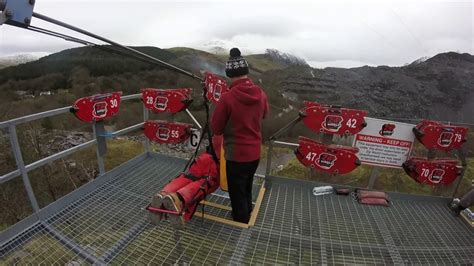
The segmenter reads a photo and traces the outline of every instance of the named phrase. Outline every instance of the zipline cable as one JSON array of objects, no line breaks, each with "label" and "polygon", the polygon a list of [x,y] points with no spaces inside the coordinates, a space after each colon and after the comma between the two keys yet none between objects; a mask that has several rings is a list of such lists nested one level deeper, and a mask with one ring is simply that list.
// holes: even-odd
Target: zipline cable
[{"label": "zipline cable", "polygon": [[194,79],[198,80],[202,82],[203,80],[202,78],[190,72],[163,61],[147,54],[141,52],[132,48],[125,46],[113,41],[95,34],[79,28],[69,24],[65,23],[49,17],[35,12],[33,12],[33,17],[37,18],[56,25],[67,28],[85,35],[102,41],[111,45],[116,46],[135,54],[148,59],[155,63],[168,68],[169,69],[188,76]]},{"label": "zipline cable", "polygon": [[[93,47],[105,51],[115,53],[135,59],[144,62],[155,65],[157,64],[155,62],[147,58],[139,56],[117,48],[114,48],[114,46],[109,46],[101,45],[88,41],[75,37],[61,33],[34,26],[30,26],[25,29],[35,32],[63,39],[67,41],[78,43],[89,47]],[[168,67],[162,65],[158,65],[166,69],[173,70]]]}]

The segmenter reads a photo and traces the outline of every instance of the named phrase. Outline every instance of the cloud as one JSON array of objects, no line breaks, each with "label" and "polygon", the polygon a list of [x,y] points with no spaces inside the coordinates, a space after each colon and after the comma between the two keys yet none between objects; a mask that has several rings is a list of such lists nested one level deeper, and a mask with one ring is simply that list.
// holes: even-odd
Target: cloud
[{"label": "cloud", "polygon": [[[246,53],[262,53],[268,48],[273,48],[299,56],[318,67],[329,66],[354,66],[358,64],[381,65],[402,65],[418,58],[448,51],[454,51],[474,53],[473,28],[473,5],[471,1],[449,1],[445,2],[415,1],[377,1],[285,2],[281,1],[269,2],[246,1],[240,5],[226,1],[197,2],[197,1],[160,2],[148,1],[131,2],[119,1],[44,1],[37,1],[36,12],[40,12],[127,45],[150,45],[160,47],[188,46],[198,48],[208,48],[218,43],[226,49],[236,46],[241,48]],[[75,45],[63,41],[7,26],[0,26],[0,56],[12,53],[42,51],[52,52],[71,47]],[[50,28],[51,26],[34,19],[32,23]]]}]

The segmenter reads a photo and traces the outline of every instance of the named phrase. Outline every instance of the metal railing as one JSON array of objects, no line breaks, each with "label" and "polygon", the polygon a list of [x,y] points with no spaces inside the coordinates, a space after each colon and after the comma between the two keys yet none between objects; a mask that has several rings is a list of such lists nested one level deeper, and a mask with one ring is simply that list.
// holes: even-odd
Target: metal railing
[{"label": "metal railing", "polygon": [[[99,171],[99,177],[105,173],[104,161],[103,159],[104,153],[99,151],[101,145],[105,145],[105,137],[99,133],[104,131],[102,122],[93,123],[94,139],[46,157],[25,165],[16,130],[18,125],[30,122],[37,120],[64,114],[69,112],[70,106],[56,109],[0,122],[0,129],[7,129],[9,134],[10,144],[17,165],[17,169],[1,176],[0,177],[0,184],[4,183],[17,177],[21,176],[32,208],[35,213],[40,210],[38,203],[31,185],[28,173],[40,167],[73,154],[79,151],[97,144],[97,159]],[[143,127],[144,122],[142,122],[114,132],[114,136],[123,135],[139,129]],[[141,94],[134,94],[120,97],[122,101],[132,100],[141,98]],[[143,106],[143,117],[145,122],[149,117],[149,111]],[[150,144],[148,138],[144,142],[145,153],[150,151]]]}]

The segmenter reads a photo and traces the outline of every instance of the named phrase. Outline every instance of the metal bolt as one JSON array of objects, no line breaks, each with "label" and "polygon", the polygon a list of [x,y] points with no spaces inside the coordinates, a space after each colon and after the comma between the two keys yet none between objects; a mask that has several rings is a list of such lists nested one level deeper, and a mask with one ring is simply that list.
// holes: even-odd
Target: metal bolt
[{"label": "metal bolt", "polygon": [[30,24],[31,20],[31,19],[27,17],[27,18],[24,19],[24,23],[28,25]]},{"label": "metal bolt", "polygon": [[34,5],[35,4],[35,0],[29,0],[30,5]]},{"label": "metal bolt", "polygon": [[6,18],[11,18],[13,16],[13,12],[10,10],[6,10],[5,13]]}]

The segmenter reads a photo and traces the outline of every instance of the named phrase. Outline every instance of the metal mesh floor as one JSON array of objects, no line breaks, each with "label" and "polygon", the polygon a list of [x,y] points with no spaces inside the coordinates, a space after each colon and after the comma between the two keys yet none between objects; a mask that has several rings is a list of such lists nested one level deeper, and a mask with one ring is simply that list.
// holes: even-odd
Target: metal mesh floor
[{"label": "metal mesh floor", "polygon": [[[184,167],[184,161],[174,158],[154,155],[137,163],[125,165],[123,171],[40,223],[35,224],[0,247],[0,264],[67,264],[74,265],[98,263],[115,264],[183,263],[202,264],[256,263],[301,264],[395,264],[474,264],[474,231],[457,218],[451,217],[443,201],[439,199],[392,195],[392,207],[365,206],[357,204],[349,197],[330,195],[316,197],[311,194],[314,183],[272,178],[267,183],[267,189],[255,226],[249,229],[242,229],[195,217],[183,230],[176,232],[166,221],[158,226],[149,225],[147,212],[142,208],[149,203],[149,198]],[[224,195],[213,195],[207,199],[228,206],[230,201]],[[228,211],[206,207],[206,212],[225,217],[231,217]]]}]

